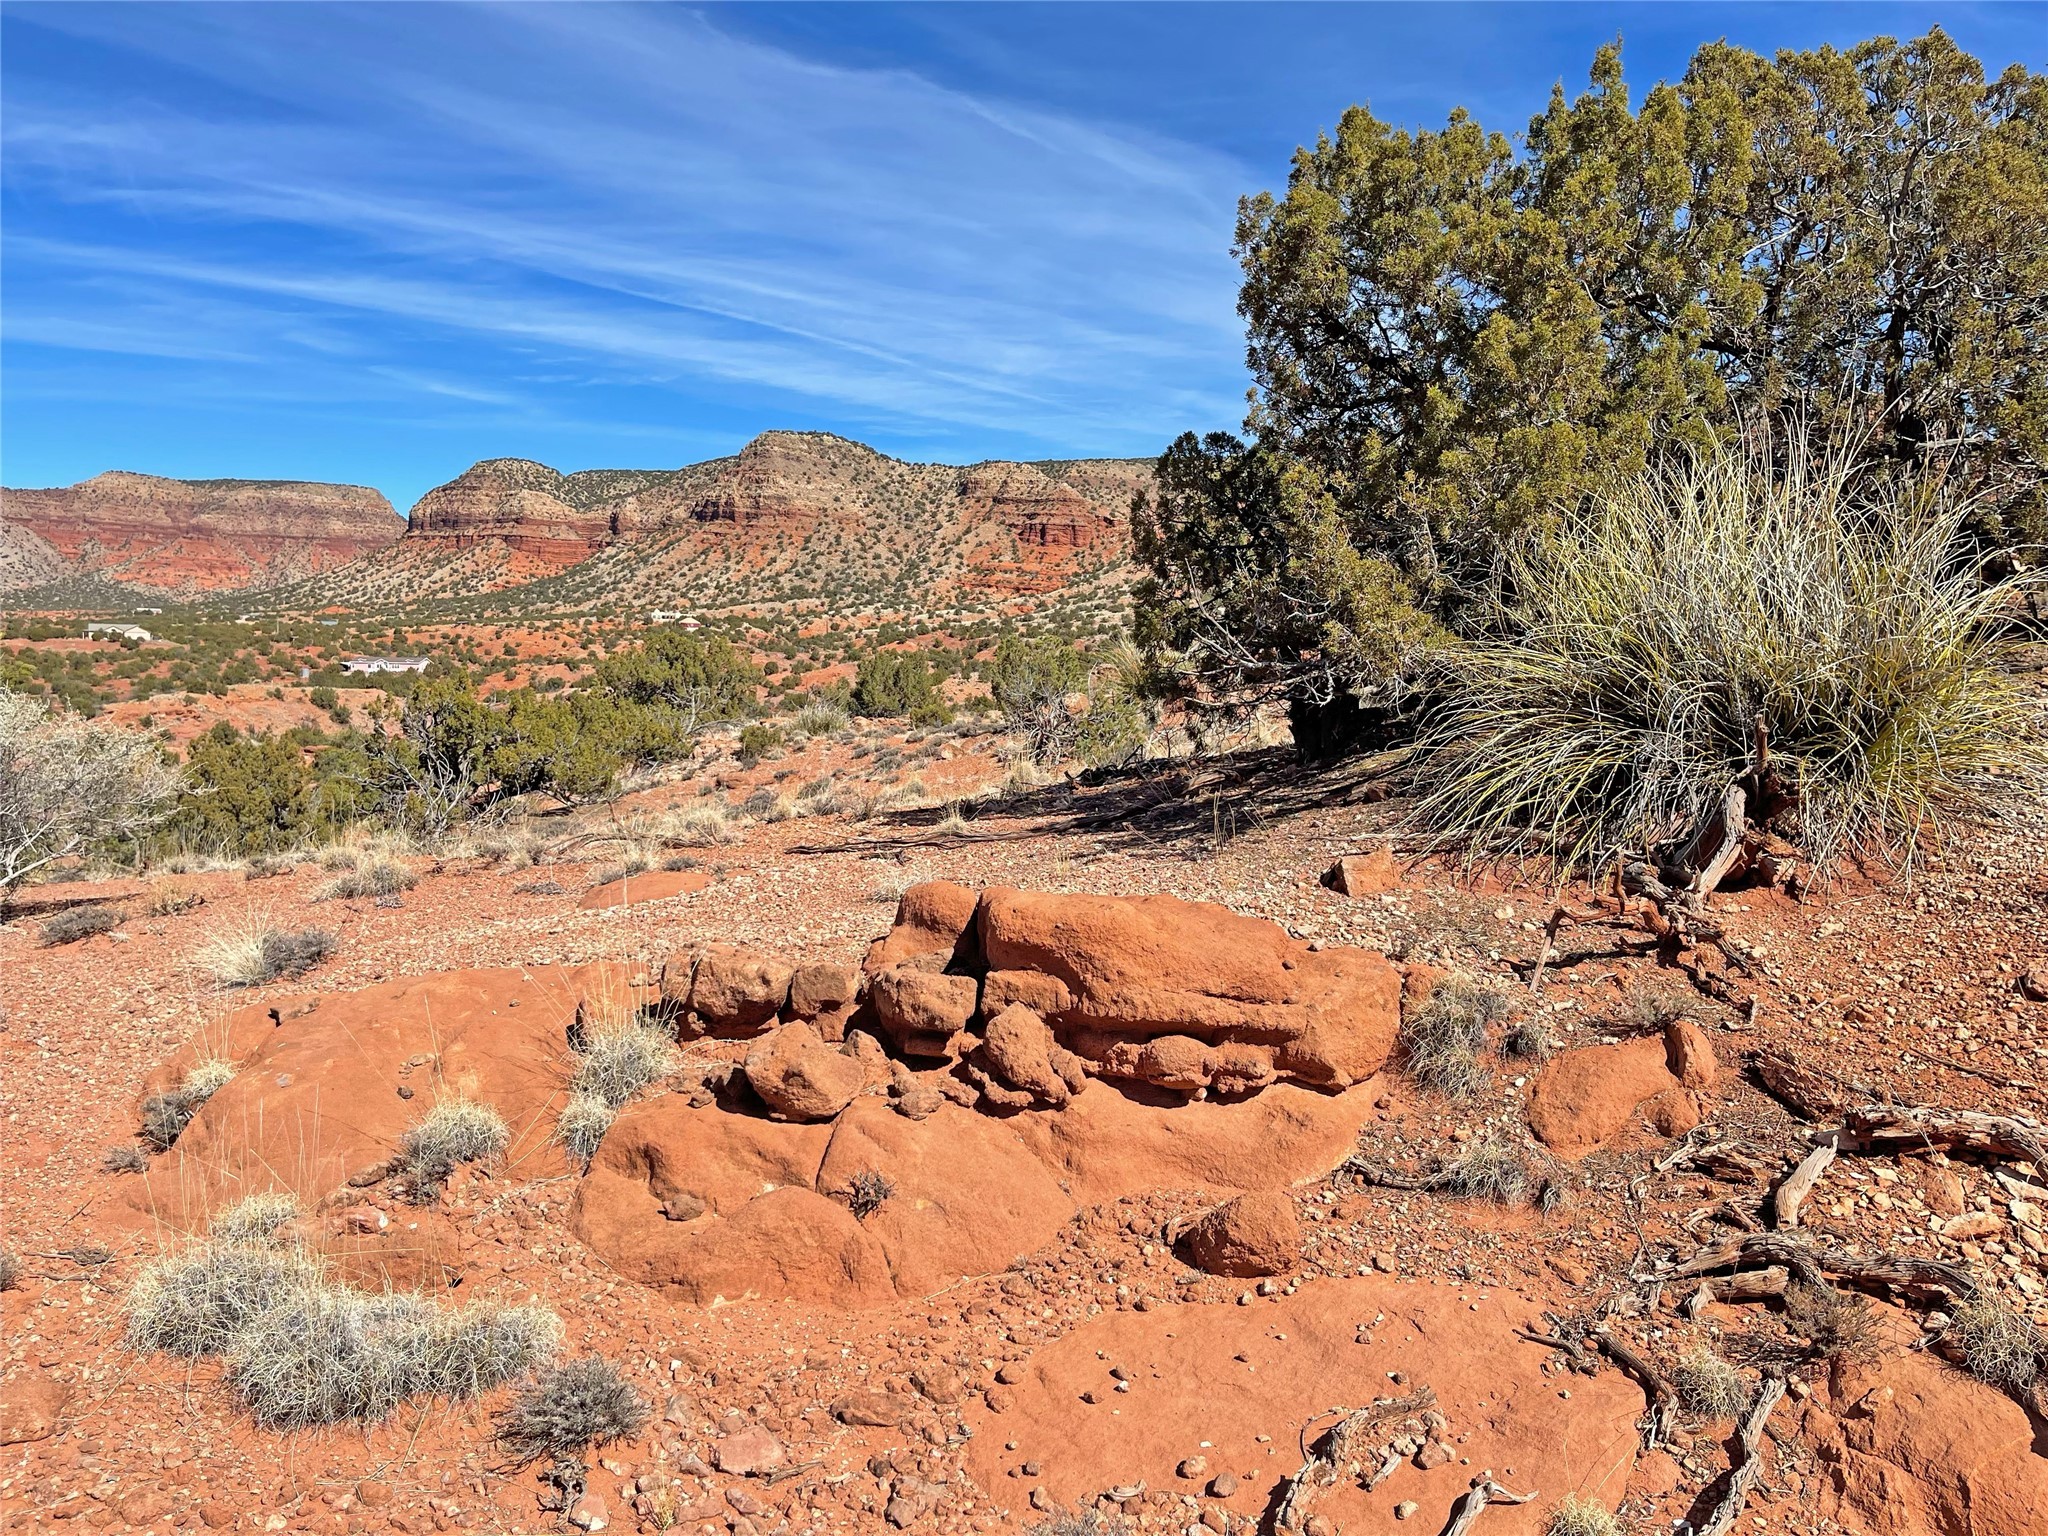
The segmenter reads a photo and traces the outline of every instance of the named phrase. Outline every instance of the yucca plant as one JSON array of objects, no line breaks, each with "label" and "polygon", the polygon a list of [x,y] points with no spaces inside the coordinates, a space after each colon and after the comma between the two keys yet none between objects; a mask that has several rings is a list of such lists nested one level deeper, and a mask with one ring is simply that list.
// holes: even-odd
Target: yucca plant
[{"label": "yucca plant", "polygon": [[1484,853],[1545,853],[1565,870],[1596,865],[1617,850],[1673,850],[1710,824],[1729,788],[1754,772],[1762,740],[1779,792],[1760,813],[1822,876],[1850,851],[1904,860],[1956,818],[1988,810],[2040,775],[2044,760],[2005,624],[2025,577],[1985,582],[1963,539],[1969,507],[1933,474],[1860,470],[1850,447],[1813,454],[1795,429],[1778,446],[1753,437],[1620,482],[1511,558],[1484,633],[1449,648],[1443,663],[1443,699],[1424,733],[1422,816],[1448,841]]}]

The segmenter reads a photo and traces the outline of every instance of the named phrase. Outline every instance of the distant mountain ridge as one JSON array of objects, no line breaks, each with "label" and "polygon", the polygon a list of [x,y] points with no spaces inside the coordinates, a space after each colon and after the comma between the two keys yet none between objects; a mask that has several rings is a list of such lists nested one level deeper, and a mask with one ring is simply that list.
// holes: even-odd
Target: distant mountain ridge
[{"label": "distant mountain ridge", "polygon": [[167,597],[200,597],[209,593],[262,589],[297,581],[395,544],[406,526],[383,494],[369,487],[315,482],[232,479],[185,480],[111,470],[66,488],[0,490],[0,590],[20,590],[81,575]]},{"label": "distant mountain ridge", "polygon": [[374,608],[519,589],[520,600],[572,609],[606,601],[666,608],[812,600],[834,609],[884,604],[912,610],[1039,595],[1128,576],[1130,501],[1153,481],[1150,460],[987,461],[965,466],[906,463],[833,433],[768,431],[732,455],[669,469],[592,469],[566,473],[524,458],[487,459],[424,494],[402,520],[373,489],[299,482],[181,481],[112,471],[67,489],[0,492],[7,527],[0,543],[0,590],[21,590],[79,574],[164,596],[262,590],[266,607],[346,605]]},{"label": "distant mountain ridge", "polygon": [[484,460],[416,502],[398,549],[371,554],[288,595],[372,606],[522,587],[533,601],[572,607],[603,600],[666,607],[816,599],[838,609],[885,597],[922,606],[1048,592],[1128,565],[1128,511],[1133,494],[1152,483],[1149,460],[990,461],[966,466],[906,463],[832,433],[770,431],[732,455],[668,470],[590,470],[567,473],[521,458]]}]

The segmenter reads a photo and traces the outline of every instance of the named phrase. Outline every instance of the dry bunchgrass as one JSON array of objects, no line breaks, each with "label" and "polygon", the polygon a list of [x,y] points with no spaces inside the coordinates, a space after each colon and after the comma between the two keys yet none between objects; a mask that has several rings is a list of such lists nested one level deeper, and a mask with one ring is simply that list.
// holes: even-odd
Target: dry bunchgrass
[{"label": "dry bunchgrass", "polygon": [[1795,1283],[1787,1290],[1782,1317],[1787,1327],[1807,1340],[1813,1357],[1826,1361],[1843,1360],[1867,1364],[1883,1352],[1877,1313],[1862,1297],[1840,1291],[1824,1283]]},{"label": "dry bunchgrass", "polygon": [[0,1292],[12,1291],[19,1287],[21,1273],[19,1260],[11,1250],[0,1248]]},{"label": "dry bunchgrass", "polygon": [[1682,1403],[1689,1411],[1708,1419],[1737,1418],[1748,1406],[1751,1399],[1750,1388],[1738,1369],[1711,1349],[1702,1346],[1689,1351],[1678,1363],[1672,1373],[1672,1383]]},{"label": "dry bunchgrass", "polygon": [[276,1429],[383,1419],[406,1401],[421,1397],[468,1399],[546,1363],[558,1346],[562,1328],[553,1314],[537,1306],[443,1308],[415,1295],[359,1292],[336,1282],[316,1256],[300,1244],[279,1238],[294,1208],[262,1196],[235,1208],[208,1238],[148,1265],[127,1298],[129,1346],[191,1359],[215,1355],[226,1360],[228,1382],[259,1423]]},{"label": "dry bunchgrass", "polygon": [[357,860],[352,866],[318,888],[310,898],[315,901],[391,897],[411,889],[418,879],[410,869],[392,859],[377,855],[367,855]]},{"label": "dry bunchgrass", "polygon": [[1996,1295],[1981,1290],[1954,1308],[1947,1336],[1960,1348],[1965,1368],[1979,1379],[2024,1401],[2037,1382],[2048,1377],[2048,1341],[2030,1321]]},{"label": "dry bunchgrass", "polygon": [[1539,1180],[1526,1150],[1498,1132],[1478,1136],[1431,1178],[1430,1187],[1460,1198],[1482,1200],[1503,1205],[1521,1205],[1537,1192]]},{"label": "dry bunchgrass", "polygon": [[580,1460],[587,1449],[634,1437],[645,1427],[651,1415],[647,1404],[611,1361],[593,1356],[548,1365],[522,1386],[496,1420],[497,1438],[515,1463],[525,1464],[545,1457],[557,1461]]},{"label": "dry bunchgrass", "polygon": [[251,987],[301,975],[333,953],[338,941],[332,933],[318,929],[292,932],[279,929],[261,914],[249,914],[218,929],[203,942],[197,954],[200,967],[222,987]]},{"label": "dry bunchgrass", "polygon": [[502,1151],[509,1141],[509,1130],[501,1115],[492,1106],[454,1095],[441,1096],[422,1119],[407,1130],[401,1141],[399,1158],[409,1198],[418,1204],[432,1204],[457,1166],[490,1158]]},{"label": "dry bunchgrass", "polygon": [[1605,1507],[1595,1501],[1576,1494],[1568,1494],[1553,1507],[1544,1529],[1544,1536],[1621,1536],[1621,1527]]},{"label": "dry bunchgrass", "polygon": [[266,1192],[248,1196],[217,1212],[209,1222],[209,1234],[218,1242],[239,1245],[272,1242],[300,1215],[299,1203],[293,1195],[283,1192]]},{"label": "dry bunchgrass", "polygon": [[1471,1100],[1484,1092],[1492,1078],[1481,1058],[1488,1045],[1488,1029],[1506,1017],[1507,999],[1499,989],[1464,976],[1452,975],[1439,982],[1425,1003],[1402,1020],[1400,1041],[1409,1073],[1424,1086],[1457,1100]]},{"label": "dry bunchgrass", "polygon": [[1424,736],[1422,816],[1449,842],[1480,852],[1539,852],[1585,868],[1621,849],[1665,847],[1703,824],[1751,764],[1760,717],[1779,773],[1800,794],[1795,832],[1803,854],[1824,873],[1850,852],[1880,852],[1904,860],[1957,819],[1993,809],[2036,782],[2045,758],[2002,614],[2040,573],[1987,584],[1964,539],[1968,508],[1927,475],[1856,472],[1849,450],[1816,456],[1796,432],[1779,456],[1757,440],[1704,452],[1683,467],[1626,478],[1513,557],[1486,633],[1446,652],[1440,707]]},{"label": "dry bunchgrass", "polygon": [[578,1165],[587,1168],[601,1146],[605,1136],[616,1119],[616,1110],[602,1098],[588,1093],[571,1093],[557,1120],[556,1137],[570,1159]]}]

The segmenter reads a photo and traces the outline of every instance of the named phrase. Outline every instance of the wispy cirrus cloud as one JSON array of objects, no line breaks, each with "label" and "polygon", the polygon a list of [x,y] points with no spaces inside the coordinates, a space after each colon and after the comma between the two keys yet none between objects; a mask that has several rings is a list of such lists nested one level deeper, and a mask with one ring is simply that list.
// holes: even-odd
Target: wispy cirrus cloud
[{"label": "wispy cirrus cloud", "polygon": [[[253,391],[272,367],[327,382],[338,408],[408,390],[515,412],[571,378],[629,396],[636,417],[750,408],[764,427],[791,413],[914,443],[1149,451],[1175,429],[1234,416],[1241,388],[1227,231],[1244,169],[1214,152],[946,88],[905,70],[830,66],[732,35],[697,13],[634,7],[180,7],[50,8],[8,18],[18,34],[6,77],[6,341],[46,350],[78,346],[232,368],[250,357]],[[73,80],[64,64],[85,58],[102,66]]]}]

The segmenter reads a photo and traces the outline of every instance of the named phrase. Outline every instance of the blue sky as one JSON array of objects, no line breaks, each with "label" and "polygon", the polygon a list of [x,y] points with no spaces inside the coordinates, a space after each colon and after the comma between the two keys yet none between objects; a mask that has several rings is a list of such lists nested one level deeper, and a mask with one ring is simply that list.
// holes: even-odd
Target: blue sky
[{"label": "blue sky", "polygon": [[1433,126],[1460,103],[1489,125],[1519,131],[1559,78],[1576,88],[1596,45],[1619,34],[1637,93],[1715,36],[1763,49],[1918,33],[1937,20],[1989,66],[2048,67],[2048,5],[1499,6],[614,6],[4,4],[0,22],[0,477],[13,486],[67,483],[112,466],[173,475],[325,478],[377,485],[401,508],[480,457],[522,455],[563,467],[666,466],[729,452],[766,427],[827,428],[923,460],[1155,453],[1178,430],[1237,426],[1246,385],[1229,241],[1237,196],[1284,182],[1288,153],[1357,100],[1399,123]]}]

